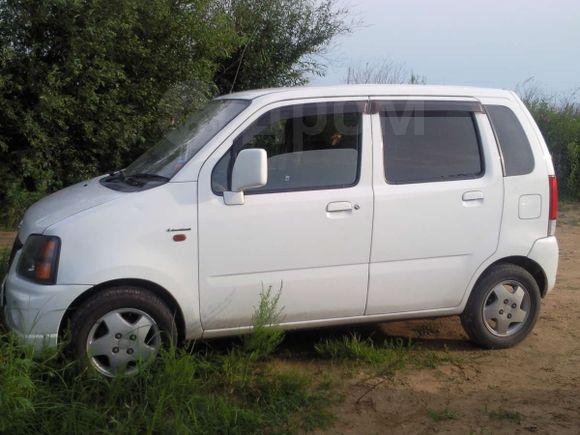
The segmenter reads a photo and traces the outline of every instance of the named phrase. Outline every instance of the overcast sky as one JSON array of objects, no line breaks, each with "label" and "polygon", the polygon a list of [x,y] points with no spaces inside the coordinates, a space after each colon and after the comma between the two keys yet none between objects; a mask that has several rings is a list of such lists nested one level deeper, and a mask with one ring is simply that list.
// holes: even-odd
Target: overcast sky
[{"label": "overcast sky", "polygon": [[536,84],[548,92],[564,95],[580,87],[580,0],[492,0],[478,1],[456,0],[348,0],[352,18],[364,22],[353,33],[336,39],[325,57],[328,68],[326,77],[312,79],[312,84],[336,84],[345,82],[347,66],[388,60],[426,77],[428,83],[486,86],[511,89],[532,76]]}]

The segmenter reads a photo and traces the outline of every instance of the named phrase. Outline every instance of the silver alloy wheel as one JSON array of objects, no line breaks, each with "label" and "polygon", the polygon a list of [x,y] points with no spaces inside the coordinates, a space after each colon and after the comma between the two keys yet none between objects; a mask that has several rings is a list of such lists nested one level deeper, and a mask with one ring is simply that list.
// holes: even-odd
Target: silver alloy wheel
[{"label": "silver alloy wheel", "polygon": [[507,280],[501,282],[491,289],[485,297],[485,303],[482,309],[483,320],[485,325],[491,333],[497,336],[504,337],[510,336],[516,333],[523,328],[529,316],[531,300],[528,289],[524,285],[517,281],[511,280]]},{"label": "silver alloy wheel", "polygon": [[94,324],[89,333],[86,346],[87,354],[91,365],[99,372],[109,377],[113,377],[121,375],[131,375],[137,373],[139,365],[151,362],[156,356],[161,346],[161,339],[160,330],[154,319],[143,311],[133,308],[122,308],[108,312]]}]

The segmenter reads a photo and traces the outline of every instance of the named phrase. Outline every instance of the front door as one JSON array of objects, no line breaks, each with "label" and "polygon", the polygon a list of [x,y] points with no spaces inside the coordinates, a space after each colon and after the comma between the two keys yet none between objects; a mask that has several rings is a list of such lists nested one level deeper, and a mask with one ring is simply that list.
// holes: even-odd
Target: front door
[{"label": "front door", "polygon": [[[280,294],[281,321],[287,323],[364,315],[367,292],[373,206],[371,171],[372,157],[369,116],[363,115],[364,101],[344,103],[325,102],[279,106],[256,114],[210,157],[201,170],[198,183],[199,205],[199,288],[202,326],[206,330],[242,327],[250,325],[262,291],[270,288],[272,295]],[[233,162],[240,150],[249,148],[264,148],[268,155],[268,182],[266,186],[245,192],[245,203],[241,205],[226,205],[221,194],[230,187]]]}]

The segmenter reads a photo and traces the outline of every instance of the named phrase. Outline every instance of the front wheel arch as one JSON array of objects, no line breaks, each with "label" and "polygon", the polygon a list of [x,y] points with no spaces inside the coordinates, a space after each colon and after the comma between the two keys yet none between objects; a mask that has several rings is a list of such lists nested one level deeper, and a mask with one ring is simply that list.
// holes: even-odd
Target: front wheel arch
[{"label": "front wheel arch", "polygon": [[59,340],[63,339],[68,328],[72,317],[77,309],[93,296],[103,290],[115,287],[124,286],[140,287],[150,291],[158,296],[174,314],[176,327],[177,327],[178,343],[182,343],[185,338],[185,320],[181,308],[169,291],[153,282],[141,279],[127,278],[129,279],[120,279],[107,281],[90,288],[77,297],[70,305],[65,312],[59,326],[58,334]]}]

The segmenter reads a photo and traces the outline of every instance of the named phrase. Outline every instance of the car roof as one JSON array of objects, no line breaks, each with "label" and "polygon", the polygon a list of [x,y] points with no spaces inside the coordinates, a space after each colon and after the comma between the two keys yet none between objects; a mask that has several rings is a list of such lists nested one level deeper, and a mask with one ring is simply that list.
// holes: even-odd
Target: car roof
[{"label": "car roof", "polygon": [[497,89],[461,86],[425,85],[398,85],[364,84],[359,85],[317,86],[306,86],[250,90],[230,94],[219,97],[219,99],[246,99],[253,100],[265,97],[272,100],[280,100],[325,97],[349,97],[372,96],[407,96],[414,97],[418,96],[435,97],[452,97],[485,98],[495,97],[512,99],[514,95],[512,91]]}]

